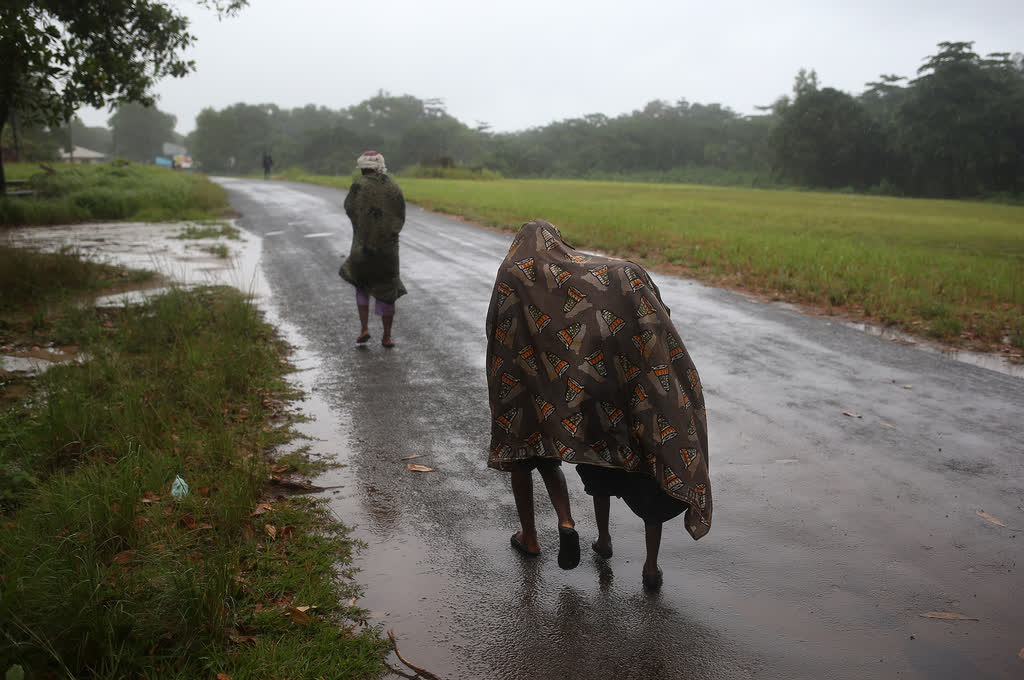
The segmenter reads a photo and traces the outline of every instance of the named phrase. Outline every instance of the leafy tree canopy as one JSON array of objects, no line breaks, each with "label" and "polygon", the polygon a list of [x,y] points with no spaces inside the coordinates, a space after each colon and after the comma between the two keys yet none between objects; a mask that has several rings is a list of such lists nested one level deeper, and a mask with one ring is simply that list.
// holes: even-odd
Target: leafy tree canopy
[{"label": "leafy tree canopy", "polygon": [[[183,50],[196,40],[188,30],[188,20],[167,2],[156,0],[5,0],[0,7],[0,122],[1,129],[12,112],[17,111],[23,124],[57,125],[70,120],[74,112],[81,106],[103,107],[109,104],[131,101],[151,105],[154,100],[151,90],[165,76],[182,77],[194,69],[194,63],[183,58]],[[196,0],[199,5],[209,7],[222,14],[233,14],[247,4],[247,0]],[[0,164],[0,191],[3,185],[3,172]]]}]

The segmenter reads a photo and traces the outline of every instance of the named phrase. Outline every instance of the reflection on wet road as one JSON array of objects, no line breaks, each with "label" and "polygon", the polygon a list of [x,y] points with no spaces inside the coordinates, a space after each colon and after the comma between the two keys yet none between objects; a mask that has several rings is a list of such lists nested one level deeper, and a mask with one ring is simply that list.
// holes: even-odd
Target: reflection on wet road
[{"label": "reflection on wet road", "polygon": [[[538,517],[544,554],[531,562],[510,550],[507,539],[517,526],[507,476],[484,467],[488,431],[483,322],[493,277],[511,237],[410,208],[402,240],[402,276],[410,294],[398,302],[395,351],[379,347],[379,325],[368,348],[356,349],[357,322],[353,291],[335,273],[351,238],[340,191],[274,182],[222,179],[242,217],[238,225],[263,238],[263,272],[270,290],[270,309],[299,347],[299,380],[308,391],[315,451],[347,465],[329,473],[322,483],[342,486],[330,496],[333,506],[369,545],[359,560],[365,605],[382,624],[395,630],[403,656],[445,678],[619,678],[1011,678],[1024,676],[1024,609],[1020,603],[1024,516],[1024,380],[867,335],[848,326],[686,281],[654,275],[706,386],[716,517],[711,534],[696,543],[679,522],[666,527],[661,556],[666,587],[652,597],[641,590],[642,524],[619,501],[611,506],[615,557],[606,564],[588,554],[574,572],[557,569],[555,518],[538,483]],[[595,533],[592,510],[573,469],[566,468],[575,515],[585,547]],[[920,617],[930,611],[957,612],[980,620],[951,622]],[[438,471],[420,474],[405,469],[408,455]],[[979,510],[1007,525],[994,525]]]}]

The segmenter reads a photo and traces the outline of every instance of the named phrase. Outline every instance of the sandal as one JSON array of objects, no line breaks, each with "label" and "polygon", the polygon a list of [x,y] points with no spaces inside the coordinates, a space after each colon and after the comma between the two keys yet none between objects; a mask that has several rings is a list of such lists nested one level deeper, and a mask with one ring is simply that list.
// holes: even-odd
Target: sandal
[{"label": "sandal", "polygon": [[368,342],[371,338],[370,332],[365,332],[358,337],[356,341],[357,344],[364,344]]},{"label": "sandal", "polygon": [[389,338],[390,339],[386,339],[382,340],[382,346],[389,349],[394,347],[395,345],[394,341]]},{"label": "sandal", "polygon": [[613,554],[612,546],[603,547],[596,541],[592,542],[592,548],[595,553],[602,558],[607,560],[611,558]]},{"label": "sandal", "polygon": [[575,568],[580,563],[580,557],[579,536],[574,528],[559,526],[558,528],[560,547],[559,545],[558,563],[559,567],[567,570]]},{"label": "sandal", "polygon": [[517,531],[517,533],[512,535],[511,540],[511,546],[518,551],[523,554],[530,557],[535,557],[539,555],[539,551],[530,551],[522,542]]}]

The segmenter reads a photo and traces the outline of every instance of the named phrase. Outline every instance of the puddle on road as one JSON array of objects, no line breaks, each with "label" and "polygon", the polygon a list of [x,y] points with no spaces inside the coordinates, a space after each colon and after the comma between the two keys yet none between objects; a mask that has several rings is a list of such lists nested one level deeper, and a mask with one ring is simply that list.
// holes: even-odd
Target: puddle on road
[{"label": "puddle on road", "polygon": [[1024,378],[1024,362],[1000,355],[964,350],[953,349],[912,336],[893,329],[862,322],[840,322],[846,326],[875,337],[897,343],[912,346],[918,349],[943,356],[953,360],[1020,378]]}]

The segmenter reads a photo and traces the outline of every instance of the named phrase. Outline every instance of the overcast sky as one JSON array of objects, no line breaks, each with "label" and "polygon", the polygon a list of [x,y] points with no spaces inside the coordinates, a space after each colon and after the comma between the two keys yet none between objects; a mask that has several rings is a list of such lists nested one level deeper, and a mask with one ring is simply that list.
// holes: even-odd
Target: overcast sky
[{"label": "overcast sky", "polygon": [[[199,41],[189,53],[198,70],[184,79],[167,79],[157,87],[159,109],[177,115],[177,131],[186,134],[194,129],[196,115],[205,107],[220,109],[235,103],[275,103],[285,109],[312,103],[339,110],[384,91],[443,100],[449,113],[470,126],[484,121],[497,131],[513,131],[592,113],[614,116],[634,110],[655,99],[721,104],[746,114],[790,91],[795,73],[802,67],[816,69],[821,84],[857,94],[882,72],[911,76],[940,41],[975,41],[975,51],[983,55],[996,51],[1024,52],[1024,0],[869,0],[842,2],[799,0],[706,0],[702,2],[659,0],[365,0],[255,0],[237,17],[222,20],[185,0],[177,0]],[[80,114],[88,125],[105,125],[108,111],[83,110]]]}]

